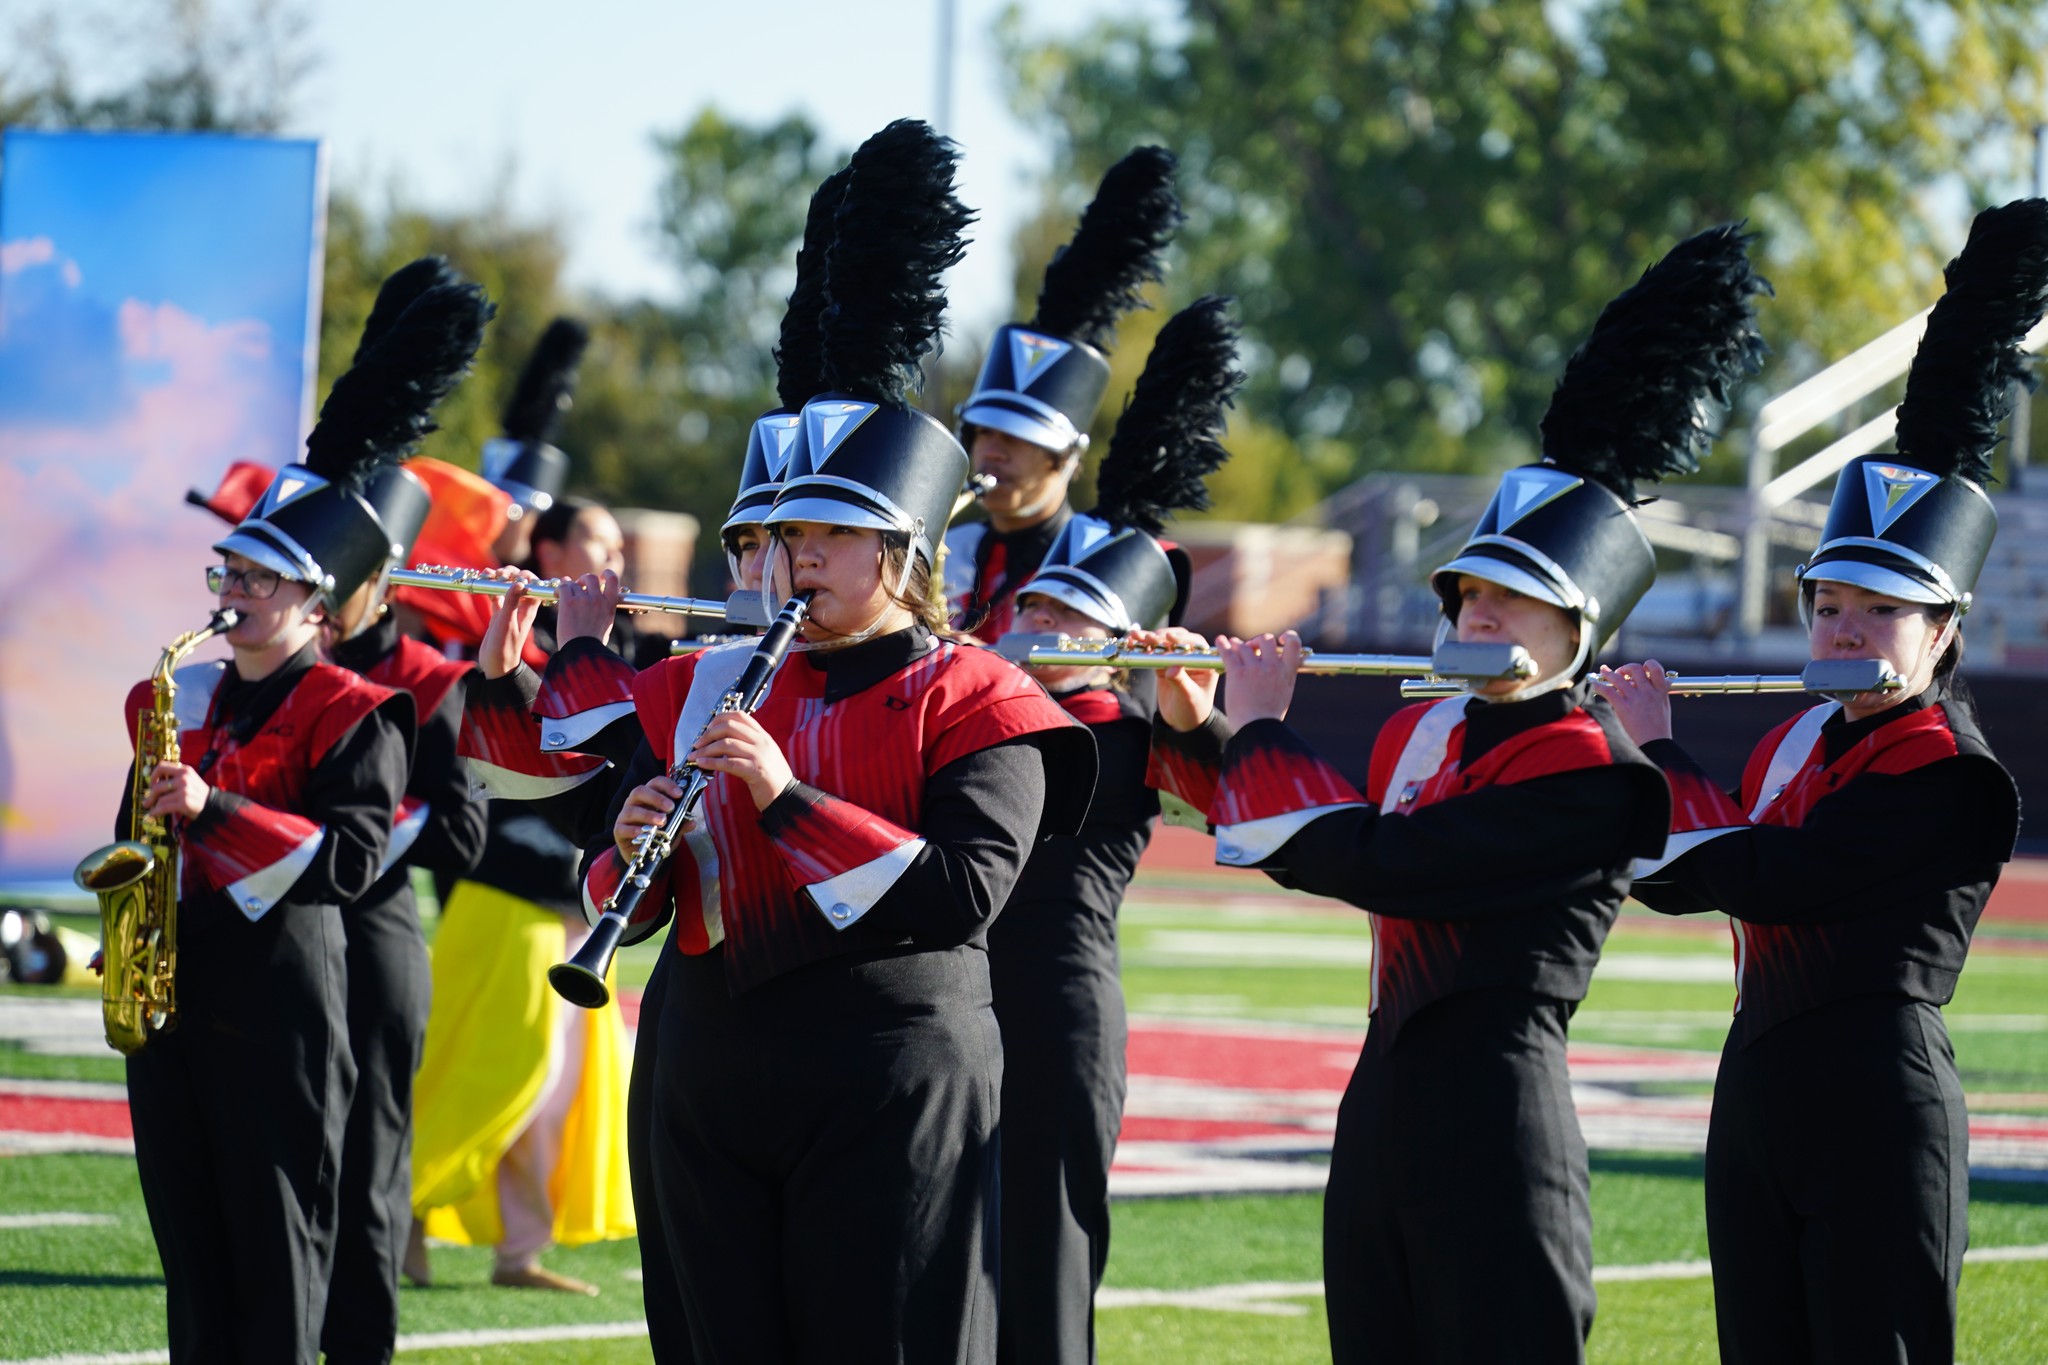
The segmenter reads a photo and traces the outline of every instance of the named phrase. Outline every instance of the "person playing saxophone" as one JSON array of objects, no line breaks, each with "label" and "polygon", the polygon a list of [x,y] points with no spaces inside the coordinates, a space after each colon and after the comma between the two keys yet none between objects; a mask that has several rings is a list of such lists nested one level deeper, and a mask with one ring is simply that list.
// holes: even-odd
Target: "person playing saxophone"
[{"label": "person playing saxophone", "polygon": [[[118,830],[125,836],[139,814],[172,819],[181,863],[176,1027],[155,1033],[127,1062],[137,1166],[166,1281],[171,1362],[316,1363],[335,1238],[342,1140],[357,1075],[349,1044],[342,907],[370,890],[384,861],[409,770],[415,723],[412,698],[318,659],[321,623],[386,563],[392,538],[379,513],[399,459],[426,430],[432,404],[454,384],[476,349],[489,309],[472,285],[429,289],[336,384],[308,441],[305,463],[284,468],[247,516],[216,546],[224,560],[206,571],[208,586],[238,618],[225,636],[233,655],[178,670],[174,702],[180,760],[156,764],[138,787],[132,772]],[[156,692],[145,681],[128,698],[130,734]]]}]

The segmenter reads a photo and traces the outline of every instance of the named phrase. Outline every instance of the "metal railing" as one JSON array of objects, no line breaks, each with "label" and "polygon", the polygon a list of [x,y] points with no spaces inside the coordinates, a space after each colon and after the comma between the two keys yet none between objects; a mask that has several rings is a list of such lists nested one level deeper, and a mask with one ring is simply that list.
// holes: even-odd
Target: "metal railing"
[{"label": "metal railing", "polygon": [[[1780,474],[1774,471],[1778,452],[1908,372],[1932,308],[1917,314],[1766,403],[1755,418],[1747,461],[1748,505],[1740,556],[1737,628],[1740,637],[1753,640],[1763,629],[1769,582],[1769,555],[1774,516],[1801,494],[1835,476],[1852,460],[1880,449],[1896,434],[1896,407],[1891,407]],[[2021,345],[2030,353],[2048,347],[2048,320],[2032,330]]]}]

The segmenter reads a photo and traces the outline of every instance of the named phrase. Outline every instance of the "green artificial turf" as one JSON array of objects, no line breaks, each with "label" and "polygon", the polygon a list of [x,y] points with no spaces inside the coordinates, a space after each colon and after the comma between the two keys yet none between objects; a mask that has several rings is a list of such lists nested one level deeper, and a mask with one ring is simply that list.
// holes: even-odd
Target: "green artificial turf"
[{"label": "green artificial turf", "polygon": [[[1370,936],[1363,915],[1284,895],[1257,881],[1185,874],[1147,879],[1124,914],[1125,985],[1132,1013],[1364,1027],[1367,972],[1359,952]],[[112,1216],[112,1225],[0,1230],[0,1360],[160,1348],[163,1338],[163,1284],[130,1158],[51,1155],[0,1160],[0,1214],[78,1212]],[[1134,1200],[1117,1204],[1106,1289],[1185,1291],[1257,1281],[1296,1286],[1321,1279],[1319,1195]],[[435,1287],[402,1291],[402,1330],[408,1334],[633,1321],[642,1313],[636,1245],[629,1241],[550,1253],[549,1265],[603,1286],[596,1300],[491,1288],[487,1249],[435,1248]],[[2000,1112],[2029,1112],[2024,1099],[2048,1095],[2048,958],[2034,942],[1995,939],[1975,952],[1948,1017],[1968,1091],[2005,1097]],[[1171,1306],[1105,1307],[1097,1317],[1105,1365],[1320,1362],[1328,1359],[1323,1299],[1307,1293],[1255,1313]],[[1704,1260],[1701,1162],[1696,1156],[1601,1152],[1592,1157],[1596,1264],[1603,1267]],[[1732,987],[1722,980],[1645,981],[1598,974],[1572,1029],[1578,1041],[1717,1052],[1726,1029]],[[1600,1365],[1715,1361],[1712,1282],[1704,1278],[1602,1283],[1590,1359]],[[1959,1359],[1976,1364],[2039,1361],[2048,1324],[2048,1262],[1970,1263],[1962,1284]],[[399,1359],[439,1365],[617,1365],[649,1359],[644,1337],[407,1351]],[[1971,1187],[1972,1246],[2048,1246],[2048,1183],[1978,1181]],[[1618,924],[1608,950],[1629,959],[1695,958],[1703,975],[1729,960],[1726,930],[1711,922],[1673,922],[1632,909]],[[123,1063],[116,1056],[46,1057],[0,1043],[0,1075],[120,1081]],[[622,953],[619,976],[628,989],[642,985],[660,949],[648,943]],[[1675,1081],[1656,1090],[1698,1090],[1699,1083]]]}]

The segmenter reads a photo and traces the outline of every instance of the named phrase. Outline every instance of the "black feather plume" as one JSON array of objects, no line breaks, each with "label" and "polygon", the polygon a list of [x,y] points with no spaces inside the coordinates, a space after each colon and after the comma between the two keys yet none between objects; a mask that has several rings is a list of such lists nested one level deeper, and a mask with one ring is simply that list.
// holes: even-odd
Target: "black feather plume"
[{"label": "black feather plume", "polygon": [[1634,482],[1694,471],[1717,433],[1715,406],[1728,407],[1740,380],[1759,369],[1767,348],[1756,328],[1754,296],[1772,292],[1768,282],[1753,272],[1746,250],[1754,236],[1729,223],[1682,241],[1602,310],[1590,335],[1569,359],[1540,427],[1544,460],[1602,483],[1627,502],[1635,502]]},{"label": "black feather plume", "polygon": [[836,212],[844,196],[852,168],[845,166],[823,181],[811,198],[796,266],[796,278],[780,328],[776,350],[778,398],[784,407],[793,412],[827,388],[822,371],[821,313],[825,303],[826,256],[832,239]]},{"label": "black feather plume", "polygon": [[828,390],[900,405],[916,385],[918,363],[937,341],[945,303],[940,277],[965,254],[962,233],[975,216],[954,197],[952,182],[958,151],[921,120],[897,120],[867,140],[851,157],[846,191],[836,211],[834,237],[826,255],[825,308],[821,317],[821,370]]},{"label": "black feather plume", "polygon": [[523,369],[502,417],[504,437],[525,443],[539,444],[551,441],[563,412],[569,408],[577,369],[589,340],[588,328],[570,317],[557,317],[546,328]]},{"label": "black feather plume", "polygon": [[441,284],[460,283],[461,277],[442,256],[429,256],[418,259],[400,268],[383,282],[366,322],[351,364],[356,363],[387,331],[412,302],[429,289]]},{"label": "black feather plume", "polygon": [[1083,216],[1073,239],[1057,252],[1046,272],[1032,327],[1064,338],[1079,340],[1106,352],[1113,344],[1119,318],[1143,305],[1142,286],[1162,277],[1161,257],[1184,217],[1173,187],[1178,158],[1164,148],[1146,145],[1131,152],[1109,169]]},{"label": "black feather plume", "polygon": [[306,467],[345,488],[361,493],[376,469],[399,462],[432,427],[431,412],[465,374],[495,310],[477,285],[445,282],[427,289],[402,312],[333,385],[307,443]]},{"label": "black feather plume", "polygon": [[1134,526],[1156,536],[1163,529],[1166,515],[1178,510],[1205,510],[1211,505],[1204,480],[1229,458],[1221,442],[1226,422],[1225,413],[1246,376],[1237,368],[1237,328],[1230,316],[1227,298],[1205,297],[1169,319],[1159,333],[1129,402],[1118,421],[1099,472],[1096,515],[1116,526]]},{"label": "black feather plume", "polygon": [[1896,450],[1926,472],[1987,482],[2000,427],[2013,410],[2015,382],[2033,388],[2034,378],[2020,343],[2048,310],[2048,201],[2034,197],[1987,209],[1977,216],[1961,254],[1945,267],[1947,291],[1934,307],[1908,375],[1905,396],[1897,412]]}]

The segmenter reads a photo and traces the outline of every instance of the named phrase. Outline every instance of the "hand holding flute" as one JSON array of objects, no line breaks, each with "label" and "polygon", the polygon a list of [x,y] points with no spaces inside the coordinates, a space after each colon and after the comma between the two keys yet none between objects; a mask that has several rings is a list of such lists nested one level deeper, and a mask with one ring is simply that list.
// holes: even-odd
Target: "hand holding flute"
[{"label": "hand holding flute", "polygon": [[615,573],[588,574],[543,585],[552,590],[544,597],[533,590],[543,582],[530,571],[514,568],[477,571],[475,582],[503,584],[501,600],[480,643],[478,661],[485,678],[500,678],[516,669],[530,637],[539,607],[551,599],[558,607],[557,632],[558,642],[588,636],[608,643],[616,612],[626,596]]}]

